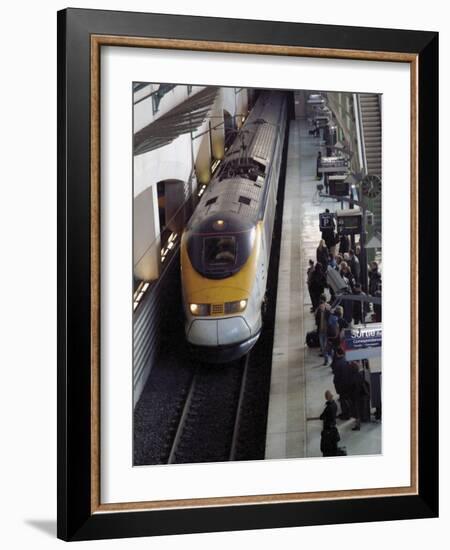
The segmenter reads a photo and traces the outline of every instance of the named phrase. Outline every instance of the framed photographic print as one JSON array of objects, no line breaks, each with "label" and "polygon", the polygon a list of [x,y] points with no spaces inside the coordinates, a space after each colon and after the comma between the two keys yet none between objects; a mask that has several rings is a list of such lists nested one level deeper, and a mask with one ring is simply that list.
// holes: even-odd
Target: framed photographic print
[{"label": "framed photographic print", "polygon": [[58,537],[76,540],[432,517],[438,515],[437,228],[437,121],[438,35],[430,32],[70,9],[58,13]]}]

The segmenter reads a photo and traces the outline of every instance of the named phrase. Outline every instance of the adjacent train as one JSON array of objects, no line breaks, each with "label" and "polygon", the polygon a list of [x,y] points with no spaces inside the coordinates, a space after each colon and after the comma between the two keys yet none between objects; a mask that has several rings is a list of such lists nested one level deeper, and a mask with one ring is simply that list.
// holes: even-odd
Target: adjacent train
[{"label": "adjacent train", "polygon": [[277,194],[287,122],[287,93],[279,91],[265,91],[260,93],[248,117],[222,162],[220,168],[208,186],[182,236],[181,245],[181,268],[182,290],[186,321],[185,328],[187,340],[199,357],[207,362],[220,363],[235,360],[248,352],[256,342],[261,332]]}]

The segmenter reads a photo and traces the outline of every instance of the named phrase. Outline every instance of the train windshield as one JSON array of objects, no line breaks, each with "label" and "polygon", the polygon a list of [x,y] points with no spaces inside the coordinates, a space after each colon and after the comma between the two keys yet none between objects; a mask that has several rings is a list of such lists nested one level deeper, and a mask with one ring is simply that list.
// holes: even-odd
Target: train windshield
[{"label": "train windshield", "polygon": [[229,236],[221,235],[223,236],[205,237],[204,240],[204,264],[207,269],[219,269],[219,270],[231,268],[236,264],[236,238],[233,236]]},{"label": "train windshield", "polygon": [[243,219],[234,214],[226,213],[219,216],[210,217],[202,222],[192,229],[187,242],[187,249],[192,265],[197,272],[208,278],[218,279],[228,277],[239,271],[248,259],[254,246],[256,230],[252,222]]}]

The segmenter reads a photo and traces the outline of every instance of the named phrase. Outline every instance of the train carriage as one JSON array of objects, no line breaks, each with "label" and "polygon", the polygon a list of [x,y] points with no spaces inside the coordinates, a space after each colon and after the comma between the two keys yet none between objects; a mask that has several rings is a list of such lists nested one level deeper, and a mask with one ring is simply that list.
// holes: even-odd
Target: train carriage
[{"label": "train carriage", "polygon": [[225,362],[237,359],[249,351],[258,339],[262,326],[262,313],[265,295],[278,187],[287,118],[287,94],[279,91],[263,91],[259,96],[249,116],[226,155],[218,172],[208,186],[183,234],[181,244],[181,271],[183,300],[186,320],[185,327],[187,340],[199,356],[209,362]]}]

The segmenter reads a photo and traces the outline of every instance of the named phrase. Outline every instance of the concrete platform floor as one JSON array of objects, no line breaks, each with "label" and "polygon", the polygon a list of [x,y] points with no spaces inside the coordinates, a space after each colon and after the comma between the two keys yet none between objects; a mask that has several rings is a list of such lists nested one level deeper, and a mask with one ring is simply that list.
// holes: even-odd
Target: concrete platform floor
[{"label": "concrete platform floor", "polygon": [[[276,325],[273,351],[271,388],[266,443],[266,459],[314,457],[320,456],[320,433],[323,425],[319,418],[324,406],[324,393],[328,388],[335,394],[331,367],[324,365],[318,349],[308,349],[305,343],[305,334],[314,328],[314,317],[310,312],[311,303],[306,283],[306,275],[309,259],[316,260],[316,251],[320,238],[318,214],[328,208],[332,211],[341,207],[335,200],[319,198],[316,189],[316,157],[319,150],[324,153],[320,140],[309,135],[307,120],[291,121],[287,166],[277,298]],[[337,421],[341,439],[340,445],[345,446],[349,455],[360,455],[377,454],[381,452],[381,423],[363,423],[360,431],[352,432],[353,421]]]}]

